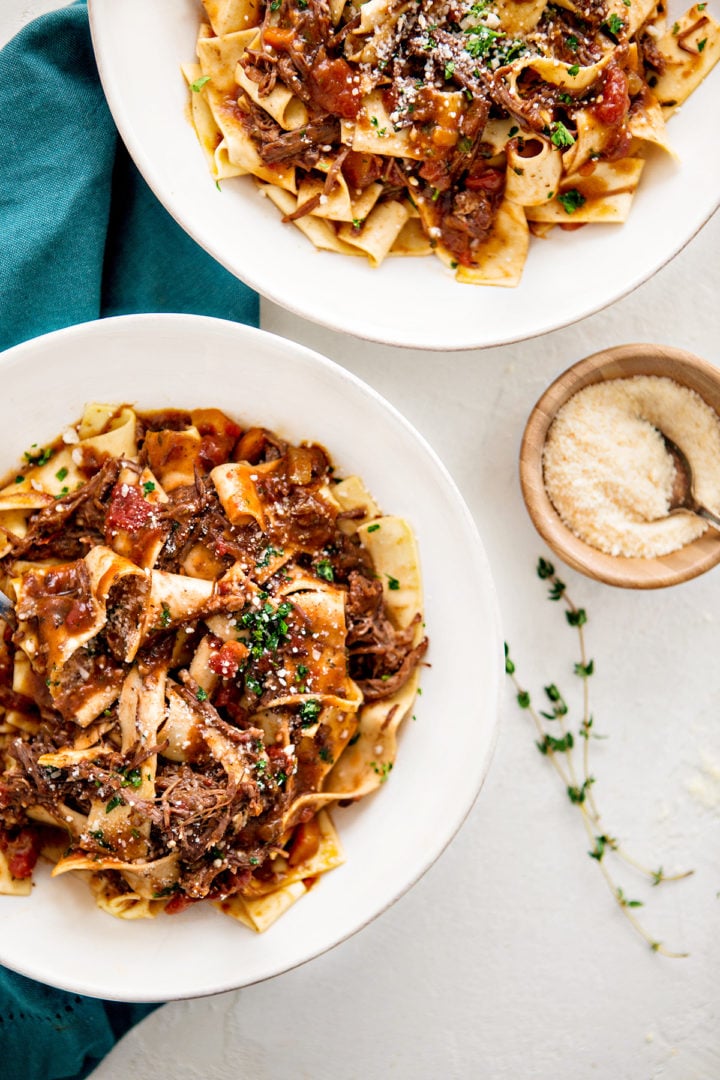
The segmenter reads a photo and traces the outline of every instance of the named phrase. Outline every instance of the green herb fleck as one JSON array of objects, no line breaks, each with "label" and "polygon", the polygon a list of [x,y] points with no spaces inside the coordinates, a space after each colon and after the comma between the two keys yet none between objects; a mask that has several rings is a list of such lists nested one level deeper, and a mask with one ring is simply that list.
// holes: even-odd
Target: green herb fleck
[{"label": "green herb fleck", "polygon": [[601,28],[606,30],[612,37],[617,37],[625,27],[625,24],[621,18],[615,13],[611,13],[606,21],[601,24]]},{"label": "green herb fleck", "polygon": [[367,526],[367,533],[373,533],[377,531],[381,528],[380,524],[376,523]]},{"label": "green herb fleck", "polygon": [[707,43],[707,37],[697,42],[698,53],[702,53]]},{"label": "green herb fleck", "polygon": [[315,570],[318,576],[329,582],[334,582],[334,573],[332,565],[328,559],[321,559],[315,565]]},{"label": "green herb fleck", "polygon": [[568,66],[568,74],[573,77],[576,77],[579,73],[580,68],[579,64],[575,63],[575,64]]},{"label": "green herb fleck", "polygon": [[56,479],[61,482],[66,478],[68,474],[68,469],[65,467],[61,467],[55,475]]},{"label": "green herb fleck", "polygon": [[382,763],[370,762],[370,764],[376,774],[380,776],[380,782],[383,783],[387,780],[389,774],[393,767],[393,762],[388,762]]},{"label": "green herb fleck", "polygon": [[642,901],[628,899],[621,888],[617,886],[616,895],[621,906],[628,908],[638,908],[644,906]]},{"label": "green herb fleck", "polygon": [[586,799],[587,793],[591,785],[595,782],[593,777],[587,777],[580,786],[571,785],[567,787],[567,794],[571,803],[578,805],[583,804]]},{"label": "green herb fleck", "polygon": [[142,485],[143,491],[146,496],[156,490],[156,484],[152,481],[145,481]]},{"label": "green herb fleck", "polygon": [[319,751],[319,756],[322,761],[326,763],[332,764],[334,759],[333,759],[329,749],[326,747],[322,747]]},{"label": "green herb fleck", "polygon": [[208,698],[208,693],[203,687],[199,687],[196,693],[196,697],[199,702],[205,702]]},{"label": "green herb fleck", "polygon": [[210,81],[210,76],[205,75],[201,77],[192,83],[191,84],[191,90],[196,93],[201,91],[204,86]]},{"label": "green herb fleck", "polygon": [[299,708],[298,713],[300,718],[302,727],[307,727],[312,726],[316,723],[321,711],[321,703],[315,699],[311,699],[302,703]]},{"label": "green herb fleck", "polygon": [[105,810],[107,814],[111,813],[115,808],[123,804],[124,799],[118,794],[116,794],[107,802]]},{"label": "green herb fleck", "polygon": [[111,846],[105,839],[103,829],[98,829],[96,830],[88,830],[88,835],[94,839],[99,846],[107,850],[112,850]]},{"label": "green herb fleck", "polygon": [[562,122],[558,121],[552,124],[551,142],[557,147],[562,148],[572,146],[575,142],[575,138],[565,125]]},{"label": "green herb fleck", "polygon": [[574,745],[573,733],[569,732],[561,738],[556,738],[549,734],[545,734],[542,740],[536,741],[536,745],[543,756],[553,752],[563,753],[572,749]]},{"label": "green herb fleck", "polygon": [[272,558],[284,555],[284,548],[277,549],[272,546],[268,546],[263,552],[260,558],[255,565],[257,570],[268,566]]},{"label": "green herb fleck", "polygon": [[46,448],[38,451],[37,453],[33,454],[27,451],[24,453],[24,457],[28,464],[32,465],[41,466],[47,463],[53,455],[52,449]]},{"label": "green herb fleck", "polygon": [[388,581],[388,589],[391,591],[398,591],[400,588],[400,584],[399,580],[391,575],[386,574]]},{"label": "green herb fleck", "polygon": [[584,205],[586,201],[585,197],[578,189],[570,189],[565,192],[557,195],[557,201],[561,203],[566,213],[570,215],[574,213]]},{"label": "green herb fleck", "polygon": [[142,783],[142,777],[139,767],[124,771],[124,778],[121,783],[121,787],[131,787],[135,789],[139,788]]}]

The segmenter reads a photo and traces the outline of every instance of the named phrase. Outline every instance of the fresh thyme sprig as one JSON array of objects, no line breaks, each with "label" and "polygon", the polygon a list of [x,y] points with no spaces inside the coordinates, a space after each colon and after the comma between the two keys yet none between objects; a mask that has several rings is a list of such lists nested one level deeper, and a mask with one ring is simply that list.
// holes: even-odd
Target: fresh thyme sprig
[{"label": "fresh thyme sprig", "polygon": [[[567,593],[567,586],[557,575],[552,563],[540,557],[536,568],[539,579],[548,582],[548,600],[564,604],[567,625],[577,630],[580,658],[574,665],[574,673],[583,682],[583,705],[582,716],[576,734],[582,744],[580,772],[576,765],[575,751],[579,743],[568,722],[569,708],[557,685],[552,682],[543,688],[548,704],[547,710],[536,709],[528,691],[522,687],[517,678],[515,665],[505,644],[505,669],[515,688],[517,704],[530,716],[539,737],[536,741],[537,748],[551,763],[563,783],[569,802],[579,809],[592,848],[587,853],[597,864],[616,903],[635,930],[648,944],[652,950],[668,957],[684,957],[689,954],[670,951],[644,928],[633,912],[643,905],[641,901],[629,899],[617,884],[607,865],[606,854],[612,853],[650,880],[653,885],[689,877],[693,871],[669,875],[664,872],[662,866],[653,870],[629,855],[615,837],[605,828],[594,794],[595,779],[590,772],[589,740],[604,738],[595,731],[593,718],[590,712],[589,682],[595,671],[594,659],[588,658],[584,628],[588,620],[586,609],[576,606]],[[553,724],[554,732],[547,731],[546,724]]]}]

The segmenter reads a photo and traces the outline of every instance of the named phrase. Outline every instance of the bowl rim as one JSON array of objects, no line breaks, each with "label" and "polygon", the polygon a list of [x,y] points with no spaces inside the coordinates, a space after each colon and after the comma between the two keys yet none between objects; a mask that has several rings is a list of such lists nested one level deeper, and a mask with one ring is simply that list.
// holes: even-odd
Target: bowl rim
[{"label": "bowl rim", "polygon": [[527,420],[521,441],[519,460],[520,486],[528,513],[535,528],[551,549],[572,568],[605,584],[629,589],[646,590],[669,587],[692,579],[720,564],[720,535],[710,527],[702,536],[674,552],[662,556],[633,558],[610,555],[595,548],[578,537],[565,525],[550,499],[544,484],[542,457],[546,436],[558,409],[578,391],[588,385],[635,375],[656,375],[669,377],[705,397],[698,384],[715,383],[720,398],[720,370],[708,361],[682,348],[654,343],[632,343],[606,347],[574,363],[554,379],[534,405]]},{"label": "bowl rim", "polygon": [[[289,963],[271,961],[261,974],[245,979],[241,970],[200,990],[187,986],[171,994],[163,993],[164,1000],[178,1000],[215,994],[261,982],[295,968],[334,948],[371,923],[409,891],[442,855],[473,809],[487,776],[498,740],[500,720],[499,706],[503,657],[499,603],[488,557],[476,524],[462,495],[447,469],[428,442],[394,405],[356,375],[322,354],[292,341],[247,325],[211,317],[186,314],[148,313],[119,316],[73,325],[22,343],[0,355],[0,371],[7,376],[16,364],[25,364],[34,351],[58,340],[69,341],[83,337],[89,340],[125,326],[162,337],[171,326],[181,333],[185,327],[231,329],[232,335],[249,343],[272,342],[286,353],[294,354],[369,399],[413,440],[446,489],[472,542],[473,564],[481,571],[481,589],[485,595],[490,684],[485,694],[483,712],[487,734],[477,762],[468,796],[452,815],[445,830],[428,845],[412,873],[380,903],[370,903],[365,916],[354,920],[339,934],[333,934],[327,942],[307,947]],[[145,1002],[158,1000],[158,996],[141,989],[138,993],[113,992],[112,986],[104,984],[102,990],[68,971],[56,974],[3,958],[5,965],[26,976],[48,982],[73,992],[115,1000]],[[426,565],[433,553],[426,553],[424,560]]]}]

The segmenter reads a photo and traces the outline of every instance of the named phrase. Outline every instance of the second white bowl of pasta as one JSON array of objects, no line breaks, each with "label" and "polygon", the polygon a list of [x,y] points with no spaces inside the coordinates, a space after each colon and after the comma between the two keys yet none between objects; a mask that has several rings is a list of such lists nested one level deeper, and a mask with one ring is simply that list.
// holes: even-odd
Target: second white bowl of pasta
[{"label": "second white bowl of pasta", "polygon": [[[13,631],[1,644],[0,905],[5,927],[0,962],[31,976],[85,994],[128,1000],[161,1000],[227,990],[288,969],[343,939],[397,898],[441,852],[471,807],[488,765],[495,735],[500,643],[490,574],[474,526],[452,482],[419,436],[369,388],[317,354],[246,327],[190,316],[136,316],[72,328],[20,346],[3,356],[3,377],[15,400],[30,400],[39,382],[47,391],[29,414],[0,406],[8,448],[0,504],[2,590],[13,602]],[[462,770],[450,768],[454,752],[463,757]]]}]

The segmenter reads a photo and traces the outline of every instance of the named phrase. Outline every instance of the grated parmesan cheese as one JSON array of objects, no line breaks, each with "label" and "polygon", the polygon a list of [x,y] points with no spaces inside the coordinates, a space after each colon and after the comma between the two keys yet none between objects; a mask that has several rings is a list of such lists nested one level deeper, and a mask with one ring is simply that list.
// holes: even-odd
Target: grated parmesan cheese
[{"label": "grated parmesan cheese", "polygon": [[551,501],[569,529],[588,544],[608,554],[632,557],[656,557],[679,549],[703,534],[708,524],[688,511],[668,515],[675,471],[661,435],[661,430],[685,452],[693,472],[695,497],[710,510],[720,512],[720,418],[697,393],[667,377],[637,376],[590,385],[577,392],[558,412],[549,430],[543,453],[544,482]]}]

